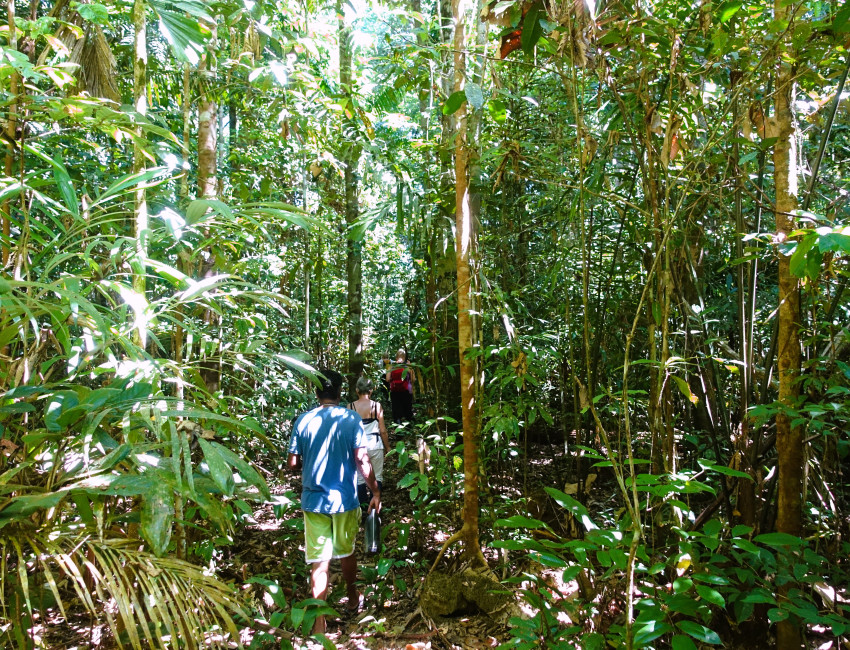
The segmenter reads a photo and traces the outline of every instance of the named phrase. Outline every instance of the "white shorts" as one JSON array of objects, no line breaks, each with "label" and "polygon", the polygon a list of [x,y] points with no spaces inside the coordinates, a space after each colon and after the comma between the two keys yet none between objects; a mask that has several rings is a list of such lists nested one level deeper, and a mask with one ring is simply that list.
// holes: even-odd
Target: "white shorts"
[{"label": "white shorts", "polygon": [[[371,449],[367,450],[368,455],[374,471],[377,480],[382,481],[384,458],[384,451],[382,447],[378,449]],[[357,476],[357,481],[358,485],[365,484],[365,479],[358,471]]]}]

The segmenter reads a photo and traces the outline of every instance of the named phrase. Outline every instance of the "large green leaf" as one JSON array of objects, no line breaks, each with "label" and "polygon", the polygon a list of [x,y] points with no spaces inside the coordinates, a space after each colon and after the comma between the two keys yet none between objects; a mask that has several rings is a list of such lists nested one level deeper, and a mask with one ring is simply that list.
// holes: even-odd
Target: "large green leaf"
[{"label": "large green leaf", "polygon": [[592,530],[597,528],[596,524],[591,519],[589,513],[586,507],[574,498],[555,488],[546,487],[545,490],[556,502],[570,512],[584,525],[587,530]]},{"label": "large green leaf", "polygon": [[42,494],[30,494],[14,497],[9,501],[0,510],[0,527],[16,519],[20,519],[40,510],[54,507],[69,495],[67,489],[62,491],[50,492]]},{"label": "large green leaf", "polygon": [[543,33],[543,28],[541,24],[540,19],[545,17],[545,11],[541,3],[535,3],[528,11],[524,19],[520,41],[523,52],[530,56],[534,53],[534,49]]},{"label": "large green leaf", "polygon": [[505,519],[497,519],[494,525],[498,527],[515,528],[529,528],[533,529],[546,527],[545,523],[539,520],[519,515],[515,515]]},{"label": "large green leaf", "polygon": [[245,481],[259,489],[264,500],[271,500],[271,496],[266,483],[255,469],[246,461],[231,450],[224,446],[214,441],[211,444],[219,453],[229,465],[236,469]]},{"label": "large green leaf", "polygon": [[705,626],[689,620],[676,622],[677,627],[687,634],[701,642],[713,645],[721,645],[722,641],[716,632]]},{"label": "large green leaf", "polygon": [[174,513],[174,501],[172,487],[166,482],[156,482],[149,493],[145,494],[142,502],[140,530],[143,537],[150,546],[155,555],[162,557],[167,550],[170,539]]},{"label": "large green leaf", "polygon": [[456,113],[466,100],[466,95],[464,91],[460,90],[451,94],[443,106],[442,111],[444,115],[450,115]]},{"label": "large green leaf", "polygon": [[216,447],[203,438],[197,438],[202,450],[210,472],[210,476],[218,488],[226,495],[232,495],[235,487],[232,471]]},{"label": "large green leaf", "polygon": [[176,58],[181,61],[197,64],[200,60],[200,56],[210,35],[209,29],[202,25],[197,18],[188,17],[184,13],[164,8],[166,3],[158,2],[152,2],[160,19],[160,26],[163,35],[170,45]]}]

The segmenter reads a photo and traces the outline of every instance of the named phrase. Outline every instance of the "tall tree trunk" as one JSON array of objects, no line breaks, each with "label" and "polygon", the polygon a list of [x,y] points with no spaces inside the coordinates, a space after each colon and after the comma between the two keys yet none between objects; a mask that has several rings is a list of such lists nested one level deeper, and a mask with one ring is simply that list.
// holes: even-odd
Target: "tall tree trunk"
[{"label": "tall tree trunk", "polygon": [[[189,192],[188,171],[189,165],[191,129],[191,89],[190,66],[186,62],[183,67],[182,108],[183,127],[181,152],[183,167],[178,193],[180,200],[180,205],[184,210],[189,202]],[[182,408],[182,401],[185,395],[182,364],[184,357],[188,359],[191,354],[184,352],[185,333],[184,324],[184,311],[182,305],[176,305],[175,326],[172,339],[173,355],[176,366],[177,379],[175,393],[178,400],[178,408]],[[177,262],[177,269],[187,276],[191,276],[191,268],[190,255],[184,248],[178,251]]]},{"label": "tall tree trunk", "polygon": [[[145,0],[135,0],[133,6],[134,38],[134,72],[133,97],[134,107],[139,116],[147,116],[147,74],[146,7]],[[146,290],[146,261],[148,226],[148,211],[144,184],[140,183],[135,191],[134,198],[134,231],[136,259],[133,268],[133,290],[144,297]],[[134,144],[133,172],[138,173],[145,170],[145,162],[143,147],[140,143],[143,139],[140,127],[137,131],[138,137]],[[140,318],[133,334],[134,341],[143,347],[146,342],[146,327]]]},{"label": "tall tree trunk", "polygon": [[[460,385],[463,432],[464,489],[463,524],[461,535],[464,542],[465,557],[468,561],[485,563],[480,547],[479,532],[479,455],[480,424],[477,400],[476,363],[470,356],[473,346],[471,253],[476,247],[476,236],[469,184],[469,151],[467,139],[467,104],[465,101],[456,114],[455,152],[456,238],[458,325],[458,349],[460,360]],[[452,0],[452,10],[455,28],[454,35],[454,75],[453,92],[464,90],[466,71],[465,48],[465,26],[466,18],[462,0]]]},{"label": "tall tree trunk", "polygon": [[[749,414],[750,387],[752,382],[751,351],[751,325],[752,315],[748,310],[749,301],[747,294],[749,285],[747,274],[753,272],[751,264],[739,263],[736,274],[737,290],[739,352],[742,363],[742,371],[740,375],[739,429],[736,436],[737,455],[741,464],[740,469],[750,474],[750,478],[739,478],[737,482],[738,497],[736,505],[742,523],[752,526],[755,522],[755,478],[753,470],[749,462],[752,457]],[[734,209],[736,224],[736,236],[735,245],[736,257],[740,260],[744,255],[743,238],[747,231],[744,219],[742,200],[743,190],[742,171],[738,163],[740,155],[738,139],[733,143],[731,166],[735,180]],[[740,91],[738,85],[744,75],[740,70],[733,70],[730,76],[730,90],[733,94],[733,123],[736,129],[740,119],[739,100]]]},{"label": "tall tree trunk", "polygon": [[[356,382],[362,371],[364,363],[364,355],[362,345],[362,240],[355,235],[354,225],[359,218],[358,177],[357,171],[360,154],[359,143],[349,142],[344,145],[344,168],[345,220],[348,227],[346,268],[348,289],[347,293],[348,325],[348,372],[350,393],[354,396]],[[340,82],[342,93],[349,99],[348,110],[353,113],[351,28],[347,23],[344,12],[344,6],[341,0],[337,3],[339,39]],[[353,119],[348,126],[354,131]]]},{"label": "tall tree trunk", "polygon": [[198,135],[198,198],[215,198],[217,189],[216,174],[217,134],[217,109],[215,101],[212,95],[210,81],[213,77],[209,55],[205,54],[201,62],[200,69],[203,85],[200,90],[198,110],[199,114]]},{"label": "tall tree trunk", "polygon": [[[217,107],[212,91],[215,74],[212,62],[212,43],[202,58],[199,67],[200,78],[198,106],[198,151],[197,194],[198,198],[215,198],[217,193]],[[218,351],[204,348],[204,357],[201,361],[201,374],[207,389],[213,395],[220,389],[221,375],[220,342],[217,337],[220,323],[219,316],[212,310],[206,309],[203,315],[207,335],[215,338]],[[203,267],[203,275],[210,278],[215,272],[214,258],[211,252]],[[215,40],[215,24],[210,26],[212,32],[211,43]]]},{"label": "tall tree trunk", "polygon": [[[780,409],[776,419],[776,445],[778,456],[778,478],[777,531],[799,537],[802,532],[803,490],[805,456],[802,426],[792,425],[791,418],[785,409],[796,408],[799,389],[796,383],[801,368],[801,346],[799,329],[800,307],[799,281],[790,272],[790,257],[780,252],[778,270],[779,298],[777,349]],[[795,70],[784,58],[785,47],[781,40],[777,46],[778,67],[775,100],[775,117],[778,137],[773,154],[774,167],[776,238],[777,242],[784,242],[795,229],[794,212],[797,208],[797,175],[793,107]],[[793,616],[777,625],[777,650],[797,650],[803,646],[799,620]],[[791,6],[781,0],[776,0],[774,11],[777,20],[790,19]],[[780,596],[788,590],[786,586],[780,590]]]}]

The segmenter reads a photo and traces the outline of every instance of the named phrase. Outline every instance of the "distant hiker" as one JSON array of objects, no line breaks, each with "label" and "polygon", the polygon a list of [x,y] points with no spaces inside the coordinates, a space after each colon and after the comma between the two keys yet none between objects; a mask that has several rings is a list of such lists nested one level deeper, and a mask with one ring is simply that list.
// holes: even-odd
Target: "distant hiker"
[{"label": "distant hiker", "polygon": [[[378,483],[379,489],[383,491],[383,476],[384,454],[389,448],[388,433],[384,422],[383,409],[380,403],[371,399],[374,388],[373,381],[361,375],[356,383],[357,400],[348,404],[348,408],[355,411],[362,419],[365,437],[365,446]],[[357,479],[357,494],[360,504],[368,504],[371,500],[371,494],[362,475],[358,474]]]},{"label": "distant hiker", "polygon": [[[381,511],[381,491],[368,455],[362,419],[356,412],[339,406],[343,377],[333,370],[321,370],[322,386],[315,392],[320,405],[296,419],[289,447],[288,466],[293,470],[302,464],[302,483],[301,506],[304,518],[305,548],[306,562],[312,564],[311,589],[313,598],[325,600],[328,592],[328,575],[330,560],[339,558],[344,579],[346,583],[349,609],[354,612],[359,608],[360,596],[356,587],[357,561],[354,552],[361,514],[356,493],[355,475],[358,470],[365,478],[365,483],[373,494],[367,510]],[[323,615],[314,622],[313,634],[324,633],[326,625]]]},{"label": "distant hiker", "polygon": [[390,366],[389,360],[385,358],[386,380],[389,385],[393,419],[395,423],[400,423],[413,420],[413,387],[415,379],[414,369],[406,362],[406,353],[402,348],[397,351],[394,367]]}]

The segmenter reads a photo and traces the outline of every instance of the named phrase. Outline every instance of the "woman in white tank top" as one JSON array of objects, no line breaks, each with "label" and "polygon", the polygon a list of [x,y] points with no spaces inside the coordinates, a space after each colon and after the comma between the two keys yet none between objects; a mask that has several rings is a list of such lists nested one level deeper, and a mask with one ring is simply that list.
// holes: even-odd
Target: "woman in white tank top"
[{"label": "woman in white tank top", "polygon": [[[384,490],[382,482],[384,453],[389,449],[388,433],[384,421],[382,405],[370,398],[374,388],[373,382],[367,378],[362,376],[357,380],[356,387],[358,400],[348,404],[348,408],[355,411],[361,416],[366,437],[366,449],[373,467],[380,489]],[[371,493],[368,489],[362,476],[358,473],[358,483],[357,488],[358,498],[361,504],[368,504],[371,499]]]}]

